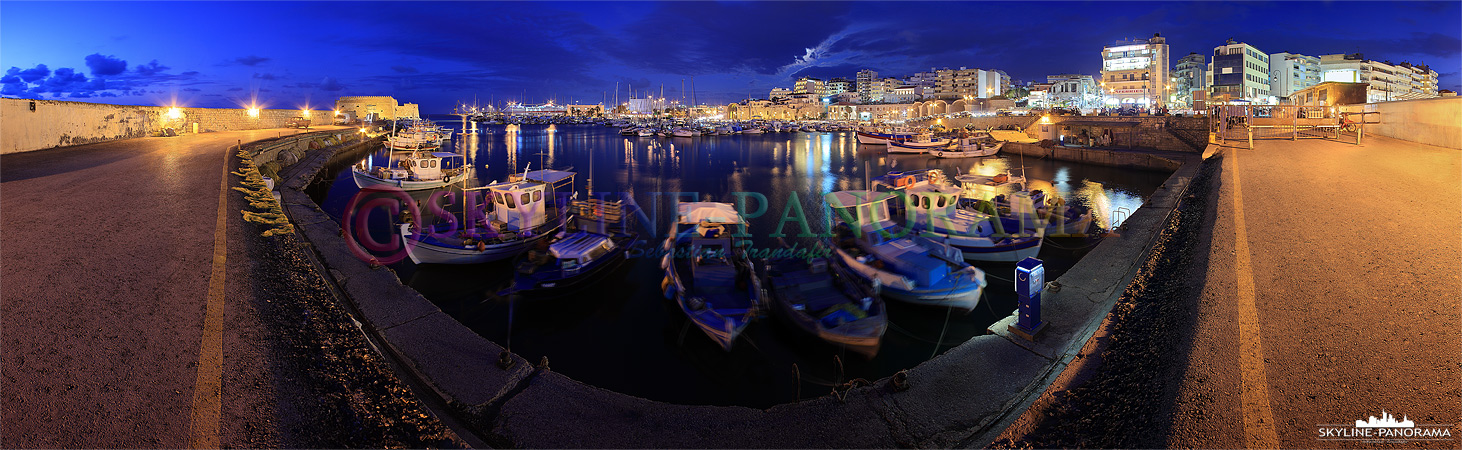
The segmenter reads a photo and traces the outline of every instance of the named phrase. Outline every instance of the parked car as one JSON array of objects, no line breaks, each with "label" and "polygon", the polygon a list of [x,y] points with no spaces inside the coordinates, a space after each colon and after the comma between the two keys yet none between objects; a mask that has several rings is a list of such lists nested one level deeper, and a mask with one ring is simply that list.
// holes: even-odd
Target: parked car
[{"label": "parked car", "polygon": [[284,126],[290,128],[309,128],[311,124],[310,120],[299,116],[286,120],[286,121]]}]

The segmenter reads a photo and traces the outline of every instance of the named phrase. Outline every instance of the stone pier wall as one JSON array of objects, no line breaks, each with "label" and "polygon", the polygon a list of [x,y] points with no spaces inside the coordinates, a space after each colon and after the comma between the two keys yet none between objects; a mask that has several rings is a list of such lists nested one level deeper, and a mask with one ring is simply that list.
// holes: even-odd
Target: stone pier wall
[{"label": "stone pier wall", "polygon": [[[100,104],[80,102],[0,98],[0,154],[14,153],[113,140],[146,137],[166,128],[172,128],[179,133],[192,133],[196,124],[198,132],[226,131],[283,127],[288,119],[301,115],[302,111],[291,109],[262,109],[256,118],[245,109],[194,108],[179,107],[175,113],[168,107]],[[315,124],[329,124],[333,119],[333,110],[314,110],[310,115]]]},{"label": "stone pier wall", "polygon": [[[1439,98],[1351,105],[1341,107],[1344,112],[1372,112],[1380,114],[1365,114],[1365,132],[1425,144],[1457,149],[1462,149],[1462,97],[1443,97]],[[1360,116],[1351,116],[1352,120],[1360,121]]]},{"label": "stone pier wall", "polygon": [[[1014,125],[1024,129],[1039,120],[1039,116],[982,116],[974,117],[944,118],[942,124],[946,127],[952,129],[964,128],[968,125],[978,129],[999,128],[1010,125]],[[931,119],[926,121],[910,122],[914,126],[928,126],[937,123]]]}]

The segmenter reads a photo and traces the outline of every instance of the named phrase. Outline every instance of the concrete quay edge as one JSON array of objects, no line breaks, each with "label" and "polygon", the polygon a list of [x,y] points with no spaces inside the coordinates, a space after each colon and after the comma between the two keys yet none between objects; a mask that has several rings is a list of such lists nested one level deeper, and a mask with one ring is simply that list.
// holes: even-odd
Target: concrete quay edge
[{"label": "concrete quay edge", "polygon": [[[374,268],[356,256],[342,237],[340,226],[300,190],[316,175],[330,155],[316,149],[307,156],[281,192],[288,215],[360,313],[362,322],[382,335],[386,347],[447,404],[458,410],[484,440],[495,446],[538,447],[949,447],[987,444],[1045,390],[1095,330],[1136,272],[1140,261],[1185,187],[1178,181],[1197,172],[1196,153],[1128,220],[1120,238],[1107,238],[1058,281],[1063,287],[1046,299],[1046,317],[1052,324],[1033,344],[999,331],[973,338],[908,371],[909,389],[898,393],[885,378],[836,394],[760,409],[729,406],[677,405],[621,394],[579,382],[512,354],[509,368],[499,369],[498,358],[504,349],[450,317],[382,265]],[[1002,330],[1011,317],[991,327]],[[1129,260],[1126,268],[1110,263]]]},{"label": "concrete quay edge", "polygon": [[[1053,369],[1017,396],[1019,405],[1003,415],[998,426],[988,428],[970,442],[971,446],[984,447],[993,442],[1003,430],[1028,409],[1076,357],[1105,321],[1114,306],[1150,255],[1150,250],[1157,236],[1166,225],[1171,212],[1179,206],[1191,181],[1198,173],[1204,155],[1192,154],[1183,157],[1182,164],[1142,206],[1123,222],[1116,236],[1108,237],[1101,244],[1055,281],[1060,291],[1042,293],[1042,319],[1049,324],[1033,342],[1011,333],[1008,328],[1016,323],[1017,317],[1015,313],[992,324],[988,331],[1026,349],[1051,359]],[[1215,145],[1209,144],[1205,156],[1215,151]],[[1129,261],[1125,267],[1112,261]]]}]

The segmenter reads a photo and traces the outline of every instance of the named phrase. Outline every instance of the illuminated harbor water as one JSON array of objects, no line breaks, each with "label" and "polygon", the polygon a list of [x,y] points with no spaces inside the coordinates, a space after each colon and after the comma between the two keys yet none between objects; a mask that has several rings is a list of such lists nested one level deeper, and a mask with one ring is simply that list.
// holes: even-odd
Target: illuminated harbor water
[{"label": "illuminated harbor water", "polygon": [[[857,378],[873,380],[913,366],[978,334],[1015,308],[1010,264],[979,264],[990,280],[984,304],[968,315],[889,302],[890,327],[878,356],[869,361],[808,340],[784,329],[770,317],[750,326],[731,352],[724,352],[685,320],[678,309],[661,295],[658,259],[632,259],[603,280],[573,295],[552,299],[513,298],[511,340],[509,334],[509,301],[493,294],[512,276],[509,261],[472,266],[414,266],[409,260],[391,265],[407,283],[473,330],[534,362],[547,355],[554,370],[595,386],[650,399],[687,404],[742,405],[760,407],[826,394],[834,384]],[[523,132],[507,134],[500,125],[486,128],[481,135],[455,136],[452,147],[473,157],[478,184],[505,179],[508,173],[545,167],[573,167],[580,174],[575,187],[585,197],[592,162],[594,191],[631,194],[655,221],[655,232],[667,232],[670,194],[689,193],[680,198],[736,202],[736,192],[759,193],[768,199],[764,215],[750,219],[755,247],[811,243],[813,239],[795,237],[801,231],[796,221],[783,224],[787,237],[780,240],[767,236],[776,229],[790,198],[801,202],[813,233],[824,232],[821,193],[866,187],[867,180],[893,170],[942,169],[949,174],[972,172],[990,175],[1023,166],[1033,189],[1047,189],[1075,204],[1091,206],[1098,225],[1109,227],[1137,209],[1168,174],[1002,155],[978,159],[939,159],[922,155],[888,155],[882,147],[858,146],[851,133],[770,133],[762,135],[683,138],[624,137],[616,129],[595,125],[556,125],[552,132],[543,125],[523,125]],[[1041,252],[1051,280],[1057,278],[1095,244],[1095,240],[1049,239]],[[318,188],[325,210],[338,219],[357,190],[346,166]],[[657,246],[664,235],[646,240],[646,246]],[[758,210],[753,194],[747,209]],[[389,237],[385,225],[377,237]]]}]

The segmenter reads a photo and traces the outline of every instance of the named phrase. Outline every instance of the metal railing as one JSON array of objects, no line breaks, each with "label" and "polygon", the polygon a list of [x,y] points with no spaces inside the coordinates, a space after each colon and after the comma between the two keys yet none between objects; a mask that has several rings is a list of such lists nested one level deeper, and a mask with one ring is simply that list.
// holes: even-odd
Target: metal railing
[{"label": "metal railing", "polygon": [[[1230,140],[1245,141],[1252,150],[1254,139],[1320,139],[1347,140],[1352,134],[1358,146],[1365,135],[1365,124],[1379,124],[1379,120],[1367,120],[1366,115],[1379,113],[1373,112],[1344,112],[1337,106],[1326,106],[1222,104],[1209,107],[1209,130],[1214,143],[1223,144]],[[1351,118],[1359,114],[1360,120]]]}]

